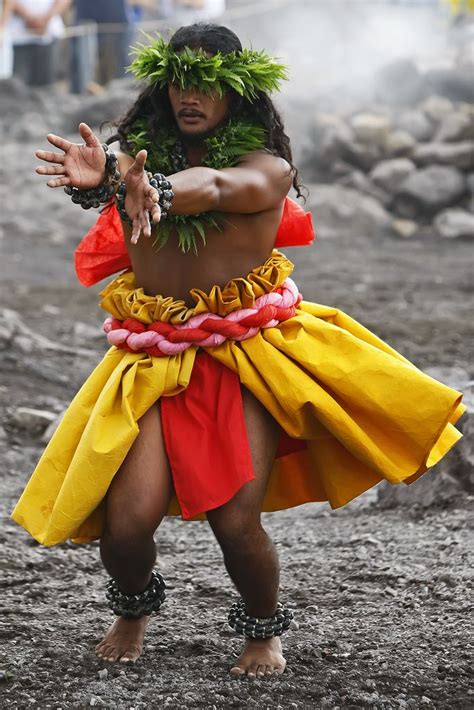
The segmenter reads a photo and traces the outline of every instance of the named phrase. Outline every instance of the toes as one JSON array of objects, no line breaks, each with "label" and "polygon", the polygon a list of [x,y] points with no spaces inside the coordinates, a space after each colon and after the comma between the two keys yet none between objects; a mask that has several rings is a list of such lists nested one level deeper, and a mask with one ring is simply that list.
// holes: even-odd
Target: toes
[{"label": "toes", "polygon": [[247,672],[247,676],[250,678],[255,678],[257,674],[257,669],[258,665],[257,664],[253,664],[248,668]]},{"label": "toes", "polygon": [[265,668],[265,674],[268,676],[273,675],[274,671],[274,667],[270,665],[267,665]]},{"label": "toes", "polygon": [[102,643],[97,646],[95,650],[97,656],[103,659],[107,655],[110,648],[108,645],[102,642]]},{"label": "toes", "polygon": [[260,678],[264,676],[266,671],[266,666],[264,665],[259,665],[256,670],[256,674],[258,678]]},{"label": "toes", "polygon": [[239,677],[245,674],[245,670],[241,667],[239,666],[235,666],[231,668],[230,673],[231,675],[235,677]]}]

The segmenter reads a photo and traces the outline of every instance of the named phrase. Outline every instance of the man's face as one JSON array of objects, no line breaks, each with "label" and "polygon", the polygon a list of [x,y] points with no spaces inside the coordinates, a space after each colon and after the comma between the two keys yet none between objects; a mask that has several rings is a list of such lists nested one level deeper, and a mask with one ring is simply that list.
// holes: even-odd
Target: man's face
[{"label": "man's face", "polygon": [[210,96],[199,92],[194,88],[182,89],[173,84],[168,84],[168,92],[174,116],[181,134],[195,140],[212,132],[228,115],[230,99],[229,93],[220,98],[216,93]]}]

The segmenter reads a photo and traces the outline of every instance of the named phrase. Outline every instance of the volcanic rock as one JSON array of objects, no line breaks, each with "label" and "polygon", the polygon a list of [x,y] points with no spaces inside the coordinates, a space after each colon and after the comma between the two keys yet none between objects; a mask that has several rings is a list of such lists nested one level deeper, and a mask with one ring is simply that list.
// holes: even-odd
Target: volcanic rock
[{"label": "volcanic rock", "polygon": [[441,211],[436,217],[434,221],[434,226],[438,234],[445,238],[474,238],[474,214],[471,213],[461,208],[452,208]]},{"label": "volcanic rock", "polygon": [[428,165],[433,164],[453,166],[462,170],[474,169],[474,141],[464,141],[456,143],[444,143],[434,142],[418,145],[412,153],[412,157],[415,162],[420,165]]},{"label": "volcanic rock", "polygon": [[474,114],[467,111],[458,111],[444,115],[435,137],[435,141],[457,142],[467,140],[474,140]]},{"label": "volcanic rock", "polygon": [[447,166],[434,165],[417,170],[411,174],[401,183],[396,192],[393,205],[396,212],[403,217],[412,218],[418,215],[432,215],[437,213],[440,209],[453,205],[464,195],[466,188],[466,181],[461,172],[455,168]]},{"label": "volcanic rock", "polygon": [[351,121],[351,125],[357,138],[365,144],[371,145],[374,144],[381,148],[385,146],[390,131],[391,125],[389,119],[383,116],[367,113],[361,113],[352,117]]},{"label": "volcanic rock", "polygon": [[394,121],[396,127],[405,131],[411,135],[416,141],[426,141],[431,140],[434,134],[434,125],[427,117],[423,111],[418,109],[403,110],[395,116]]},{"label": "volcanic rock", "polygon": [[309,185],[310,195],[309,206],[318,216],[319,232],[328,236],[334,236],[341,232],[352,233],[361,233],[369,235],[375,235],[389,230],[391,221],[390,216],[377,200],[368,195],[363,195],[356,190],[338,185],[318,184]]},{"label": "volcanic rock", "polygon": [[445,97],[434,95],[432,95],[423,102],[420,107],[430,120],[434,123],[439,123],[453,112],[455,104]]},{"label": "volcanic rock", "polygon": [[49,424],[55,420],[57,416],[56,414],[46,410],[40,410],[27,407],[18,407],[13,413],[11,419],[12,423],[19,428],[26,430],[31,434],[38,434],[43,432]]},{"label": "volcanic rock", "polygon": [[397,159],[386,160],[382,161],[375,166],[370,175],[371,180],[378,186],[388,192],[394,192],[401,183],[405,179],[416,170],[415,164],[410,160],[406,158],[395,158]]},{"label": "volcanic rock", "polygon": [[415,146],[416,145],[416,141],[410,133],[402,129],[398,129],[388,134],[385,146],[385,153],[390,157],[395,157],[409,155]]},{"label": "volcanic rock", "polygon": [[431,93],[444,96],[454,101],[458,101],[470,103],[474,103],[474,86],[472,65],[466,65],[462,66],[456,66],[439,69],[433,69],[426,72],[425,77],[427,84],[431,89]]}]

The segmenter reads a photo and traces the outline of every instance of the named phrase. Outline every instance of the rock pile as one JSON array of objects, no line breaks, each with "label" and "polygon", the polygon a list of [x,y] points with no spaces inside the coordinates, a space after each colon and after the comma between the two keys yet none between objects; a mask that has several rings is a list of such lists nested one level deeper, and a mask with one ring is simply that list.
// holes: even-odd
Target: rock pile
[{"label": "rock pile", "polygon": [[[310,143],[305,153],[305,176],[317,184],[310,187],[314,197],[311,205],[321,217],[335,212],[341,227],[354,228],[354,221],[366,231],[389,230],[404,238],[432,227],[439,236],[447,238],[474,238],[474,82],[466,80],[466,66],[453,67],[441,75],[433,71],[421,75],[414,63],[404,59],[382,69],[375,79],[374,102],[368,107],[342,105],[333,101],[331,112],[318,112],[312,121],[309,133]],[[370,225],[367,229],[367,212],[371,214]],[[359,205],[356,210],[353,206],[355,200]]]}]

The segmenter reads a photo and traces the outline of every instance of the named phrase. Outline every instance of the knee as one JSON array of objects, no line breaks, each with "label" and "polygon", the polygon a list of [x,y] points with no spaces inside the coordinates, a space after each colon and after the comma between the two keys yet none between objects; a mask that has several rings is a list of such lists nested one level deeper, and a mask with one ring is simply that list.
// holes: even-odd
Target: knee
[{"label": "knee", "polygon": [[223,551],[240,549],[244,550],[255,545],[256,540],[260,537],[262,533],[265,534],[260,521],[260,516],[252,515],[244,511],[236,513],[223,515],[215,514],[213,510],[208,513],[208,521]]},{"label": "knee", "polygon": [[153,537],[154,529],[145,523],[146,521],[122,515],[119,519],[107,519],[103,537],[106,542],[116,548],[125,550],[142,545],[145,541]]}]

